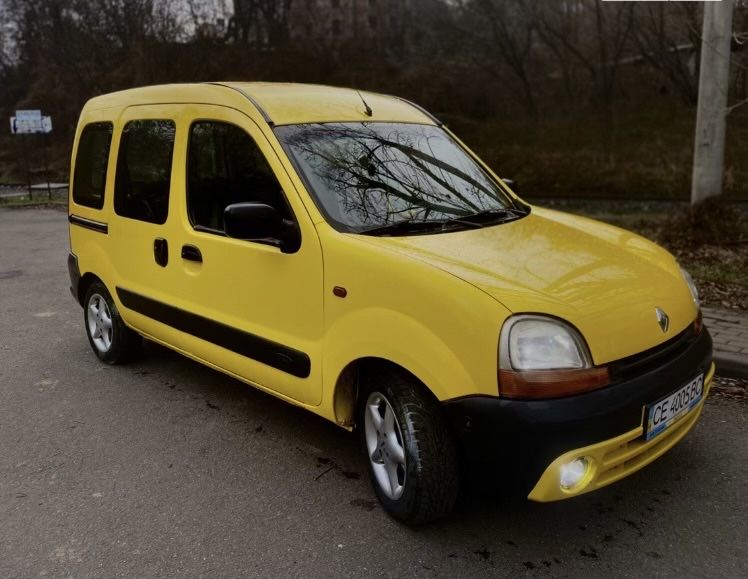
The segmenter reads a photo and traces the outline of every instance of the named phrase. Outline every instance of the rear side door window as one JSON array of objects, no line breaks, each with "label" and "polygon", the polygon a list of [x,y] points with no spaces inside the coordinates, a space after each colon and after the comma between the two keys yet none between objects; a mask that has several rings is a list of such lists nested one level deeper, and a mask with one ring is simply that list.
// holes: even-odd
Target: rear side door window
[{"label": "rear side door window", "polygon": [[118,154],[114,199],[115,212],[121,216],[162,225],[167,220],[175,131],[175,123],[170,120],[134,120],[128,122],[123,129]]},{"label": "rear side door window", "polygon": [[109,122],[95,122],[85,126],[80,135],[76,157],[73,179],[73,200],[76,204],[97,209],[102,209],[104,202],[104,197],[110,148],[113,130],[113,124]]},{"label": "rear side door window", "polygon": [[223,213],[226,207],[234,203],[251,202],[267,204],[275,208],[284,219],[292,219],[291,213],[280,184],[263,154],[251,136],[241,128],[230,123],[215,121],[195,121],[190,128],[187,165],[187,204],[190,221],[195,229],[218,233],[224,233]]}]

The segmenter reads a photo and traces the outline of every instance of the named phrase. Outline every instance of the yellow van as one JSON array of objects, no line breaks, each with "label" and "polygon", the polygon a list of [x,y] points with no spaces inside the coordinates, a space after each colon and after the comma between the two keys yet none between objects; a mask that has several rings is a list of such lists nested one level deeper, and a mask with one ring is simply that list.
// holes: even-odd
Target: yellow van
[{"label": "yellow van", "polygon": [[373,93],[320,86],[260,83],[210,83],[139,88],[96,97],[84,106],[75,138],[69,204],[71,290],[84,312],[85,327],[93,352],[106,364],[128,361],[145,337],[359,433],[375,491],[386,511],[401,521],[421,524],[451,511],[465,471],[521,481],[530,500],[552,501],[579,495],[617,481],[656,459],[684,436],[698,420],[714,374],[711,338],[702,324],[696,287],[669,252],[636,235],[595,221],[532,206],[522,200],[435,117],[407,100]]}]

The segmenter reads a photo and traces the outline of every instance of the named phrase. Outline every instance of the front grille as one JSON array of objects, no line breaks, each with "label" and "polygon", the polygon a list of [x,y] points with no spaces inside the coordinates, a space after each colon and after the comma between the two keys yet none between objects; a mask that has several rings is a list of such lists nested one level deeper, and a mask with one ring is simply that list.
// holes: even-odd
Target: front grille
[{"label": "front grille", "polygon": [[660,345],[645,351],[614,362],[609,365],[611,376],[611,382],[617,382],[632,379],[664,365],[681,355],[699,338],[692,323],[681,333]]}]

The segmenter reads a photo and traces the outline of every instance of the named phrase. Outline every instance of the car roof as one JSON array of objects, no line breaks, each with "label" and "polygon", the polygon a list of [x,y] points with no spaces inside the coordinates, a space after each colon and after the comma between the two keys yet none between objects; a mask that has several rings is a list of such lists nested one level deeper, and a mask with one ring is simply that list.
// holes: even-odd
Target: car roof
[{"label": "car roof", "polygon": [[[255,82],[216,82],[210,83],[157,85],[124,90],[95,97],[86,104],[85,110],[120,109],[137,105],[183,103],[198,103],[231,106],[236,108],[255,109],[264,120],[272,125],[330,122],[404,122],[426,124],[439,124],[435,118],[415,104],[400,98],[366,91],[310,84]],[[370,107],[371,115],[367,114],[366,105]]]}]

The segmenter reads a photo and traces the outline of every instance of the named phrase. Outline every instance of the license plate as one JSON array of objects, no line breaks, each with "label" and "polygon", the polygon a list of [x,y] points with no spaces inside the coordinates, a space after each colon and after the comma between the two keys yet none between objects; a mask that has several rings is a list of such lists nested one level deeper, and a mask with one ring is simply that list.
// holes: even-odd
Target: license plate
[{"label": "license plate", "polygon": [[701,374],[674,392],[655,403],[647,406],[647,426],[645,439],[650,440],[662,432],[690,410],[702,399],[703,391],[704,375]]}]

